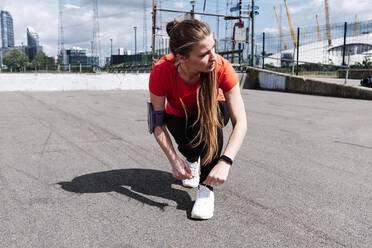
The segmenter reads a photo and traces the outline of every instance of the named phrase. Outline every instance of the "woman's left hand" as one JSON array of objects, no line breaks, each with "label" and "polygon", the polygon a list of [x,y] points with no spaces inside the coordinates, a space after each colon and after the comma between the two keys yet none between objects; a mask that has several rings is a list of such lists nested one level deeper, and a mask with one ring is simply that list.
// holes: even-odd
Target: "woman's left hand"
[{"label": "woman's left hand", "polygon": [[219,160],[219,161],[213,169],[212,169],[207,178],[203,183],[204,184],[212,186],[218,186],[223,184],[227,179],[228,175],[231,165],[226,162],[222,160]]}]

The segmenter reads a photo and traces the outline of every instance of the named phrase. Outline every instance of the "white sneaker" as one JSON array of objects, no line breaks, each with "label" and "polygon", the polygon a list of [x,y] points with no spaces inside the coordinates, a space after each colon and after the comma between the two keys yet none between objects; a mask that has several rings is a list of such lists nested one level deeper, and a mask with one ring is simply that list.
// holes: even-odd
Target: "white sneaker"
[{"label": "white sneaker", "polygon": [[200,156],[199,159],[195,162],[192,163],[186,160],[185,161],[191,170],[193,175],[195,176],[193,177],[195,178],[182,180],[182,183],[184,187],[192,188],[196,188],[199,184],[200,178]]},{"label": "white sneaker", "polygon": [[204,220],[209,219],[213,217],[214,207],[214,192],[207,187],[203,185],[199,185],[196,200],[191,213],[191,218],[196,219],[200,219]]}]

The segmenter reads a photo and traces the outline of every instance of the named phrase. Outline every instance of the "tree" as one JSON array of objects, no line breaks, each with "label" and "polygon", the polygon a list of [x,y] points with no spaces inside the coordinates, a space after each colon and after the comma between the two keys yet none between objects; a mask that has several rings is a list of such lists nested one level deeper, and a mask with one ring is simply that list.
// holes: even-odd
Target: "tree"
[{"label": "tree", "polygon": [[370,60],[370,56],[364,56],[364,58],[362,62],[363,63],[357,62],[353,65],[351,66],[352,68],[361,69],[368,69],[372,67],[372,61]]},{"label": "tree", "polygon": [[372,66],[372,62],[368,56],[365,56],[363,61],[362,64],[365,69],[366,67],[366,69],[371,67]]},{"label": "tree", "polygon": [[32,65],[41,68],[39,67],[43,67],[50,66],[51,65],[51,61],[49,59],[42,50],[35,55],[35,57],[31,63]]},{"label": "tree", "polygon": [[20,71],[21,69],[29,60],[26,54],[17,49],[13,49],[12,51],[6,52],[3,58],[3,64],[7,66],[9,68]]}]

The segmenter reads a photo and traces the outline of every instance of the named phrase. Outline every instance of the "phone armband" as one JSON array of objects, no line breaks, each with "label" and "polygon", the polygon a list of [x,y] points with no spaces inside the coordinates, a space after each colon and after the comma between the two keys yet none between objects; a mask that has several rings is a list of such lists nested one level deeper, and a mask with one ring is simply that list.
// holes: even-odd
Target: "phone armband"
[{"label": "phone armband", "polygon": [[156,126],[160,126],[164,124],[164,118],[165,112],[164,110],[160,111],[154,111],[153,108],[152,104],[149,102],[147,102],[147,106],[148,114],[147,116],[148,126],[149,133],[151,134],[153,133]]}]

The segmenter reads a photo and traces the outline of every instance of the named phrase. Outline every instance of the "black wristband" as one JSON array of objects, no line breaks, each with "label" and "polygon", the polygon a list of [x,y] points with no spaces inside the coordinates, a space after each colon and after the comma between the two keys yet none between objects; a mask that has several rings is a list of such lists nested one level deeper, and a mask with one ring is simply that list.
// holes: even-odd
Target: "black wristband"
[{"label": "black wristband", "polygon": [[226,155],[222,155],[221,157],[220,155],[220,160],[224,160],[226,162],[231,165],[233,164],[233,160],[227,156]]}]

